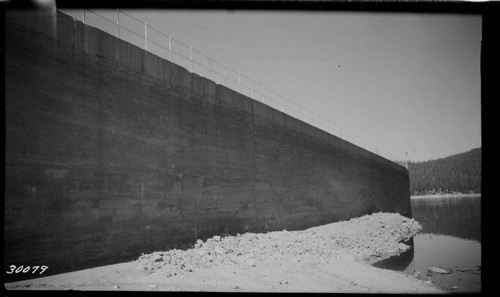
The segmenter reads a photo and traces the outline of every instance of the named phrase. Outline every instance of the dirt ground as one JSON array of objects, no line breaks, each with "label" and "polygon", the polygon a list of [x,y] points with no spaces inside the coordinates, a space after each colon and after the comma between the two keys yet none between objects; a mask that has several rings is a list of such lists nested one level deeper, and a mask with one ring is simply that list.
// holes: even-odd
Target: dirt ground
[{"label": "dirt ground", "polygon": [[348,293],[444,293],[429,282],[400,272],[372,267],[370,263],[401,253],[410,247],[400,242],[415,235],[422,228],[417,222],[397,214],[385,213],[376,213],[347,221],[334,223],[316,227],[301,231],[278,231],[266,233],[246,233],[242,235],[221,237],[216,235],[204,242],[200,240],[190,249],[161,251],[141,256],[135,261],[5,284],[6,290],[66,290],[131,291],[208,291],[235,292],[323,292]]}]

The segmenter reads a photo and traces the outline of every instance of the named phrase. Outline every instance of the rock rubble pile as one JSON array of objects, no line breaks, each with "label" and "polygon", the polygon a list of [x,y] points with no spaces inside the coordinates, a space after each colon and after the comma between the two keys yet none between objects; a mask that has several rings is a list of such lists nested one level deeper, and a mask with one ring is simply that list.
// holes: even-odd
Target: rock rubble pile
[{"label": "rock rubble pile", "polygon": [[209,267],[217,265],[232,266],[237,266],[248,269],[270,261],[296,261],[300,262],[302,257],[313,258],[317,261],[324,263],[333,258],[347,256],[353,256],[371,262],[393,256],[406,250],[410,247],[402,242],[414,236],[421,228],[420,224],[414,220],[394,213],[375,213],[346,221],[333,223],[311,228],[301,231],[277,231],[265,233],[248,233],[225,237],[217,236],[208,239],[204,242],[199,238],[192,249],[182,250],[175,249],[143,255],[137,259],[138,268],[151,272],[159,272],[166,277],[193,271],[200,267]]}]

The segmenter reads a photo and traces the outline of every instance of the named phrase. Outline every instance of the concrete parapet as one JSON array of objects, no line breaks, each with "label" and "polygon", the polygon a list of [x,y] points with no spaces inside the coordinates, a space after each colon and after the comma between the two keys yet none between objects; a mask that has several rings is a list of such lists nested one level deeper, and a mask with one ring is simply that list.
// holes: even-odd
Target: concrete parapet
[{"label": "concrete parapet", "polygon": [[171,69],[171,77],[172,85],[183,88],[188,89],[190,89],[192,85],[191,86],[191,81],[192,75],[189,71],[182,67],[176,64],[172,64]]},{"label": "concrete parapet", "polygon": [[216,96],[216,92],[217,84],[214,82],[205,78],[203,78],[201,82],[202,82],[202,85],[203,95],[205,99],[213,101],[214,100]]},{"label": "concrete parapet", "polygon": [[216,87],[216,92],[215,94],[216,102],[222,106],[228,108],[232,109],[234,108],[233,101],[233,91],[224,86],[217,84]]}]

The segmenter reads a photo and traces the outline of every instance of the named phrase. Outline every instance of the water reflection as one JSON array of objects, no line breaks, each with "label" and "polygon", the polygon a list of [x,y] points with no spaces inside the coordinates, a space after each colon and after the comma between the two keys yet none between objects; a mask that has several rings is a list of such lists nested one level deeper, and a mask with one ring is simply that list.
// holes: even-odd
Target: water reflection
[{"label": "water reflection", "polygon": [[481,242],[481,197],[441,197],[439,198],[426,198],[412,199],[411,203],[413,218],[422,225],[421,233],[427,233],[447,235],[465,239],[472,239]]},{"label": "water reflection", "polygon": [[403,242],[411,247],[404,252],[396,256],[391,257],[380,261],[373,264],[373,266],[381,268],[389,269],[399,271],[405,271],[409,266],[412,262],[414,258],[414,242],[413,238],[408,239],[410,240]]},{"label": "water reflection", "polygon": [[415,251],[414,258],[405,271],[412,273],[418,271],[422,273],[426,273],[428,267],[435,266],[439,267],[451,272],[451,274],[440,275],[435,273],[431,278],[434,283],[445,288],[451,288],[455,286],[459,292],[479,292],[481,289],[481,244],[474,240],[461,239],[457,237],[444,235],[439,235],[428,233],[421,233],[414,236]]},{"label": "water reflection", "polygon": [[428,267],[435,266],[443,268],[452,273],[443,275],[435,274],[429,276],[433,283],[445,289],[453,288],[458,292],[481,292],[481,197],[439,197],[437,198],[424,198],[412,199],[411,203],[413,218],[422,225],[422,229],[413,239],[413,248],[398,256],[378,262],[374,266],[411,273],[420,272],[422,275],[426,275]]}]

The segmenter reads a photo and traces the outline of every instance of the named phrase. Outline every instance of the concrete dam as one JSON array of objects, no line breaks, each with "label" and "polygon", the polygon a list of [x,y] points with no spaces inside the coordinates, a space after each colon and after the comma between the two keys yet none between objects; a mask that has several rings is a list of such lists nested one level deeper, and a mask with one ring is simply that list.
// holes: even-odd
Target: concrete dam
[{"label": "concrete dam", "polygon": [[221,85],[59,12],[50,33],[31,23],[22,23],[7,12],[5,35],[5,98],[6,120],[4,243],[4,265],[48,266],[48,274],[133,260],[144,253],[185,246],[214,235],[301,229],[378,212],[395,212],[410,217],[409,175],[406,168]]}]

